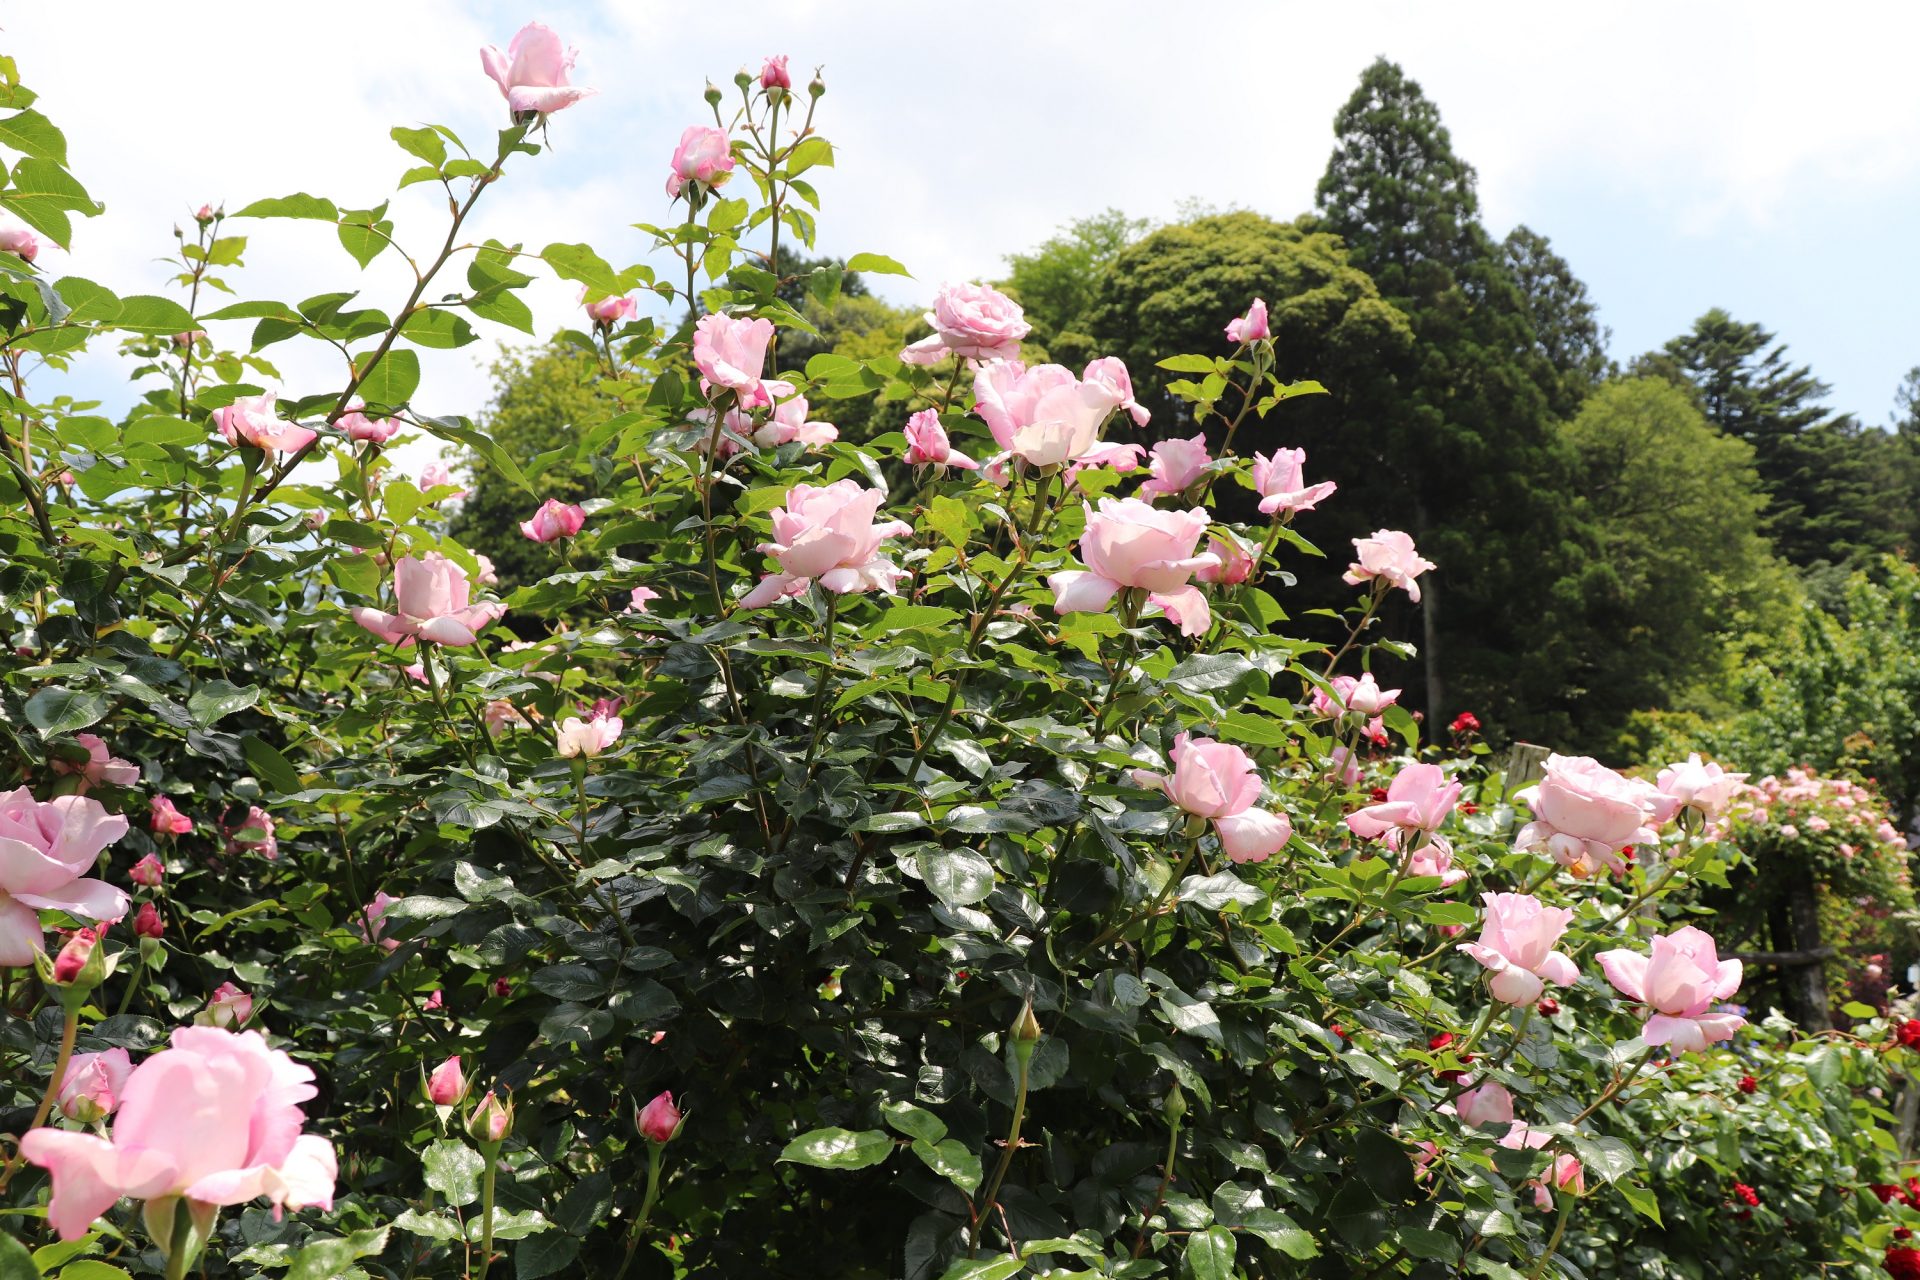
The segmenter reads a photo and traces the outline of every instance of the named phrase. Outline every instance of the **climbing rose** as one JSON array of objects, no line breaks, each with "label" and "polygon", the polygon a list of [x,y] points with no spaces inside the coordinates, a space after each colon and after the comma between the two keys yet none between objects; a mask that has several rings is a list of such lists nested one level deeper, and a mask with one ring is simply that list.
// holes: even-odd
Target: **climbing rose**
[{"label": "climbing rose", "polygon": [[774,333],[774,325],[767,319],[740,319],[713,312],[696,322],[693,344],[693,356],[705,382],[733,390],[740,405],[752,407],[771,403],[771,396],[762,381],[766,352]]},{"label": "climbing rose", "polygon": [[1139,487],[1138,496],[1177,495],[1183,493],[1201,479],[1211,461],[1204,433],[1188,438],[1176,438],[1160,441],[1151,447],[1150,477]]},{"label": "climbing rose", "polygon": [[1590,875],[1603,866],[1614,871],[1625,870],[1619,852],[1631,844],[1657,841],[1657,832],[1651,827],[1661,796],[1648,783],[1623,776],[1588,757],[1568,757],[1552,754],[1546,760],[1542,781],[1528,793],[1523,793],[1535,817],[1516,834],[1515,850],[1542,849],[1577,876]]},{"label": "climbing rose", "polygon": [[496,46],[486,45],[479,51],[484,71],[497,83],[515,115],[527,112],[546,114],[559,111],[598,91],[568,84],[579,50],[565,46],[558,33],[543,24],[531,21],[514,36],[505,55]]},{"label": "climbing rose", "polygon": [[1289,513],[1310,510],[1337,490],[1337,484],[1331,481],[1306,485],[1303,473],[1305,454],[1304,449],[1275,449],[1272,457],[1255,452],[1252,473],[1253,486],[1261,496],[1259,510],[1264,514]]},{"label": "climbing rose", "polygon": [[850,478],[822,487],[799,483],[788,491],[786,505],[771,512],[773,540],[757,548],[778,561],[781,571],[767,575],[740,602],[744,608],[758,608],[805,591],[810,582],[817,580],[823,589],[838,594],[880,590],[892,595],[894,580],[907,574],[881,553],[886,540],[911,533],[911,526],[896,520],[876,522],[874,518],[886,495],[883,491],[865,488]]},{"label": "climbing rose", "polygon": [[95,1124],[117,1110],[133,1067],[128,1052],[125,1048],[114,1048],[102,1052],[76,1054],[71,1057],[59,1091],[58,1104],[63,1115],[82,1124]]},{"label": "climbing rose", "polygon": [[1479,940],[1457,946],[1493,973],[1490,989],[1496,1000],[1519,1006],[1532,1005],[1543,993],[1545,980],[1565,987],[1577,981],[1580,973],[1570,958],[1554,949],[1574,914],[1570,908],[1548,908],[1532,895],[1490,892],[1481,894],[1486,911]]},{"label": "climbing rose", "polygon": [[1676,1052],[1701,1051],[1714,1042],[1730,1039],[1746,1021],[1735,1013],[1711,1011],[1715,1002],[1725,1001],[1737,991],[1744,973],[1740,960],[1719,960],[1713,938],[1695,927],[1684,926],[1667,935],[1653,938],[1649,955],[1619,948],[1601,953],[1597,958],[1609,982],[1626,997],[1647,1006],[1650,1012],[1641,1037],[1648,1046],[1668,1045]]},{"label": "climbing rose", "polygon": [[51,1128],[32,1129],[22,1140],[21,1151],[29,1161],[50,1171],[53,1188],[48,1220],[63,1240],[77,1239],[122,1196],[151,1201],[180,1196],[207,1207],[239,1204],[263,1196],[272,1201],[276,1216],[286,1207],[331,1207],[336,1170],[334,1148],[323,1138],[299,1133],[305,1119],[298,1104],[316,1095],[312,1071],[267,1044],[257,1032],[236,1033],[209,1027],[184,1027],[172,1032],[171,1047],[144,1060],[127,1076],[110,1138]]},{"label": "climbing rose", "polygon": [[636,1125],[641,1135],[651,1142],[663,1144],[673,1139],[684,1121],[684,1114],[673,1104],[671,1091],[659,1093],[636,1114]]},{"label": "climbing rose", "polygon": [[139,768],[128,761],[111,755],[106,743],[99,736],[89,733],[74,734],[74,742],[88,752],[89,759],[84,764],[76,764],[57,757],[51,761],[54,773],[66,775],[78,774],[82,780],[83,788],[103,784],[126,787],[136,784],[140,778]]},{"label": "climbing rose", "polygon": [[979,463],[951,447],[950,440],[934,409],[924,409],[912,415],[904,426],[908,449],[904,459],[910,464],[917,466],[953,467],[964,470],[978,470]]},{"label": "climbing rose", "polygon": [[764,61],[759,80],[763,89],[791,89],[791,81],[788,69],[788,56],[784,54],[768,56]]},{"label": "climbing rose", "polygon": [[550,498],[544,502],[532,517],[520,523],[519,528],[525,537],[538,543],[546,543],[577,535],[585,524],[586,514],[580,505],[564,503]]},{"label": "climbing rose", "polygon": [[[1104,443],[1098,438],[1101,425],[1123,402],[1111,379],[1077,378],[1063,366],[1048,364],[1028,368],[1016,360],[996,360],[979,367],[974,376],[975,411],[988,425],[997,444],[1011,456],[1035,467],[1070,462],[1090,466],[1110,465],[1121,471],[1132,470],[1142,450],[1140,446]],[[987,474],[998,485],[1005,481],[994,472],[1005,463],[1005,457],[989,462]]]},{"label": "climbing rose", "polygon": [[130,901],[124,891],[85,874],[93,869],[101,851],[128,832],[127,819],[108,813],[96,799],[70,794],[41,802],[23,787],[0,796],[0,967],[30,966],[43,945],[38,910],[58,910],[86,919],[117,920],[125,915]]},{"label": "climbing rose", "polygon": [[713,189],[724,184],[730,177],[736,163],[730,149],[730,140],[724,131],[709,126],[693,125],[684,131],[672,155],[670,174],[666,182],[666,190],[670,198],[678,198],[689,182]]},{"label": "climbing rose", "polygon": [[1078,544],[1087,571],[1064,571],[1048,576],[1058,614],[1103,611],[1121,589],[1146,590],[1148,604],[1163,609],[1188,636],[1203,635],[1212,622],[1205,597],[1188,581],[1197,570],[1220,563],[1213,552],[1196,553],[1196,546],[1210,523],[1204,507],[1184,511],[1158,509],[1136,498],[1101,498],[1097,509],[1086,506],[1086,525]]},{"label": "climbing rose", "polygon": [[1245,315],[1229,322],[1225,331],[1229,340],[1237,344],[1248,343],[1270,337],[1267,307],[1263,299],[1255,298]]},{"label": "climbing rose", "polygon": [[353,609],[350,614],[360,626],[382,639],[405,648],[418,639],[451,646],[467,646],[476,642],[478,632],[499,619],[506,611],[506,606],[498,603],[471,604],[469,580],[458,564],[436,552],[422,557],[402,557],[393,568],[397,614],[361,607]]},{"label": "climbing rose", "polygon": [[1419,575],[1437,567],[1417,554],[1412,538],[1404,532],[1382,529],[1369,537],[1352,539],[1357,558],[1342,579],[1351,585],[1377,579],[1404,590],[1415,603],[1420,602],[1421,594],[1417,579]]},{"label": "climbing rose", "polygon": [[943,285],[936,294],[932,309],[923,318],[936,332],[899,352],[901,361],[917,365],[933,365],[950,354],[981,361],[1018,358],[1020,341],[1031,331],[1018,304],[990,287],[970,283],[958,285]]},{"label": "climbing rose", "polygon": [[215,425],[229,445],[247,444],[267,451],[299,451],[316,439],[316,433],[279,418],[275,412],[276,394],[269,392],[258,396],[238,398],[231,404],[216,410],[214,416]]},{"label": "climbing rose", "polygon": [[623,721],[616,716],[596,716],[589,719],[570,717],[562,721],[557,732],[557,753],[561,758],[596,757],[613,745],[623,730]]}]

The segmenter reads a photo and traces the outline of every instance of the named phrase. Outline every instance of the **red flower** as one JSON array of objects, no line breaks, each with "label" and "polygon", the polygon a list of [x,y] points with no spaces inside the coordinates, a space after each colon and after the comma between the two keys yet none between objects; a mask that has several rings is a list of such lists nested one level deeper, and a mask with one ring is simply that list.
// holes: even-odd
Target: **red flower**
[{"label": "red flower", "polygon": [[1473,815],[1480,812],[1476,803],[1463,801],[1457,807],[1458,811],[1465,815]]},{"label": "red flower", "polygon": [[1905,1246],[1892,1246],[1886,1252],[1883,1264],[1886,1271],[1896,1280],[1920,1280],[1920,1250]]},{"label": "red flower", "polygon": [[1343,1041],[1348,1041],[1350,1038],[1341,1023],[1333,1023],[1328,1026],[1329,1031]]},{"label": "red flower", "polygon": [[1482,726],[1476,715],[1470,711],[1460,713],[1450,722],[1449,731],[1456,736],[1470,735],[1479,733]]},{"label": "red flower", "polygon": [[1549,997],[1543,997],[1537,1002],[1536,1007],[1539,1013],[1548,1017],[1556,1015],[1560,1010],[1557,1001]]},{"label": "red flower", "polygon": [[1741,1093],[1751,1095],[1757,1092],[1758,1084],[1756,1078],[1751,1075],[1742,1075],[1737,1087]]},{"label": "red flower", "polygon": [[1894,1036],[1896,1041],[1900,1046],[1911,1049],[1920,1048],[1920,1020],[1908,1019],[1894,1029]]},{"label": "red flower", "polygon": [[1903,1196],[1903,1190],[1900,1186],[1891,1184],[1870,1184],[1868,1189],[1884,1204],[1890,1203],[1894,1199]]},{"label": "red flower", "polygon": [[502,976],[494,981],[492,989],[494,995],[503,998],[510,994],[512,987],[511,980]]},{"label": "red flower", "polygon": [[1452,1044],[1455,1038],[1450,1032],[1440,1032],[1429,1039],[1429,1050],[1434,1051],[1441,1050]]},{"label": "red flower", "polygon": [[1736,1182],[1731,1189],[1733,1197],[1750,1207],[1758,1207],[1761,1202],[1760,1198],[1754,1188],[1744,1183]]},{"label": "red flower", "polygon": [[1373,803],[1377,804],[1386,803],[1388,799],[1388,792],[1385,788],[1375,787],[1370,790],[1370,798]]},{"label": "red flower", "polygon": [[1913,1232],[1909,1229],[1905,1227],[1896,1227],[1893,1233],[1893,1237],[1897,1240],[1906,1240],[1912,1238]]}]

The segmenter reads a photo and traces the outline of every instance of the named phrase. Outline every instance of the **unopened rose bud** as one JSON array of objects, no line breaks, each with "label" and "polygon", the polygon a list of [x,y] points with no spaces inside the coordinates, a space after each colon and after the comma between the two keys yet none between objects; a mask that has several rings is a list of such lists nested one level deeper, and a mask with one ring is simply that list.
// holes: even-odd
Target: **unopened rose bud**
[{"label": "unopened rose bud", "polygon": [[673,1104],[671,1092],[665,1091],[656,1096],[643,1108],[637,1111],[635,1122],[639,1133],[650,1142],[665,1144],[676,1136],[684,1122],[684,1114]]},{"label": "unopened rose bud", "polygon": [[61,949],[52,965],[52,981],[59,985],[71,987],[83,986],[90,990],[104,978],[104,951],[97,945],[106,928],[103,924],[96,929],[88,927],[77,930]]},{"label": "unopened rose bud", "polygon": [[425,1091],[430,1102],[438,1106],[455,1106],[463,1101],[468,1091],[468,1083],[463,1071],[459,1055],[453,1055],[434,1070],[428,1078]]},{"label": "unopened rose bud", "polygon": [[207,1006],[196,1015],[194,1021],[196,1025],[220,1027],[237,1030],[243,1028],[252,1017],[255,1002],[251,995],[231,982],[224,982],[214,991]]},{"label": "unopened rose bud", "polygon": [[716,107],[721,103],[723,95],[721,90],[709,80],[705,86],[704,97],[708,104]]},{"label": "unopened rose bud", "polygon": [[1170,1124],[1179,1122],[1187,1112],[1188,1105],[1179,1084],[1175,1081],[1163,1104],[1163,1114]]},{"label": "unopened rose bud", "polygon": [[503,998],[509,995],[512,989],[511,979],[501,977],[494,980],[492,987],[492,991],[495,996]]},{"label": "unopened rose bud", "polygon": [[160,939],[164,934],[164,924],[154,903],[146,901],[141,907],[136,916],[133,928],[136,935],[143,939]]},{"label": "unopened rose bud", "polygon": [[489,1090],[469,1115],[466,1122],[466,1130],[469,1137],[481,1144],[496,1145],[502,1142],[512,1133],[513,1109],[510,1103],[503,1103],[493,1090]]},{"label": "unopened rose bud", "polygon": [[197,222],[204,224],[211,221],[216,217],[215,212],[209,204],[203,204],[194,212],[194,217]]},{"label": "unopened rose bud", "polygon": [[815,78],[808,84],[808,90],[811,97],[817,99],[825,93],[826,87],[822,78],[817,72]]},{"label": "unopened rose bud", "polygon": [[62,1081],[58,1101],[62,1114],[83,1124],[93,1125],[104,1119],[116,1109],[132,1068],[127,1050],[117,1048],[98,1053],[73,1054]]},{"label": "unopened rose bud", "polygon": [[1025,1003],[1020,1014],[1016,1019],[1010,1031],[1015,1053],[1024,1060],[1030,1058],[1038,1041],[1043,1034],[1030,1002]]},{"label": "unopened rose bud", "polygon": [[[152,853],[141,858],[129,871],[129,879],[134,883],[143,887],[152,888],[157,887],[163,882],[165,871],[164,864]],[[158,806],[164,798],[158,798],[155,802],[155,818],[156,824],[161,821]]]},{"label": "unopened rose bud", "polygon": [[753,76],[746,67],[742,66],[736,73],[734,81],[739,88],[745,90],[753,83]]}]

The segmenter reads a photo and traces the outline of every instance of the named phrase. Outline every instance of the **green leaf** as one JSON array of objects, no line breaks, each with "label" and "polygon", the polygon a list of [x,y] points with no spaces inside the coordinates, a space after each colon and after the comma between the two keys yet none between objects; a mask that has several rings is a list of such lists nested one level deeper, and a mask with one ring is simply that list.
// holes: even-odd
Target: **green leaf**
[{"label": "green leaf", "polygon": [[1232,1280],[1236,1248],[1235,1235],[1225,1227],[1214,1225],[1189,1237],[1183,1256],[1183,1263],[1194,1280]]},{"label": "green leaf", "polygon": [[985,1260],[959,1260],[941,1276],[939,1280],[1008,1280],[1026,1267],[1026,1259],[1014,1257]]},{"label": "green leaf", "polygon": [[151,333],[169,335],[188,331],[196,327],[194,316],[178,303],[170,299],[148,295],[135,295],[120,299],[120,310],[113,322],[114,327]]},{"label": "green leaf", "polygon": [[936,1143],[917,1137],[911,1145],[912,1152],[933,1171],[951,1182],[969,1195],[977,1192],[982,1176],[982,1166],[978,1155],[957,1139],[947,1138]]},{"label": "green leaf", "polygon": [[363,269],[389,245],[394,223],[384,220],[376,222],[342,222],[336,231],[341,244]]},{"label": "green leaf", "polygon": [[1263,746],[1285,746],[1290,740],[1287,725],[1273,717],[1239,711],[1229,711],[1218,720],[1218,736],[1224,740]]},{"label": "green leaf", "polygon": [[420,365],[418,355],[407,348],[395,348],[389,350],[365,376],[356,390],[369,404],[387,406],[403,406],[410,398],[420,383]]},{"label": "green leaf", "polygon": [[64,135],[48,118],[36,111],[28,109],[0,121],[0,144],[29,156],[50,161],[63,166],[67,163],[67,144]]},{"label": "green leaf", "polygon": [[397,126],[390,130],[390,136],[403,150],[437,168],[445,162],[447,155],[445,141],[438,132],[430,128],[413,128]]},{"label": "green leaf", "polygon": [[440,1242],[453,1242],[462,1238],[462,1229],[459,1223],[450,1217],[439,1213],[424,1213],[410,1209],[394,1219],[392,1226],[407,1232]]},{"label": "green leaf", "polygon": [[28,699],[24,709],[28,721],[45,736],[70,733],[97,723],[104,718],[109,709],[106,700],[97,694],[71,690],[56,685],[45,687]]},{"label": "green leaf", "polygon": [[296,1257],[284,1280],[334,1280],[346,1273],[354,1260],[381,1253],[386,1246],[390,1228],[384,1226],[355,1232],[348,1236],[309,1242]]},{"label": "green leaf", "polygon": [[1615,1182],[1615,1186],[1636,1212],[1660,1226],[1664,1226],[1660,1213],[1657,1199],[1649,1189],[1626,1182]]},{"label": "green leaf", "polygon": [[28,1250],[11,1236],[0,1234],[0,1280],[40,1280],[41,1273]]},{"label": "green leaf", "polygon": [[791,152],[786,162],[787,176],[794,177],[813,167],[832,167],[834,163],[834,153],[831,144],[824,138],[817,135],[812,135],[803,139]]},{"label": "green leaf", "polygon": [[956,906],[965,906],[983,900],[992,892],[995,880],[994,866],[982,855],[967,849],[935,849],[924,850],[916,855],[915,862],[929,889],[944,902]]},{"label": "green leaf", "polygon": [[572,1235],[552,1232],[533,1236],[514,1250],[514,1275],[520,1280],[533,1280],[554,1274],[568,1268],[578,1257],[581,1242]]},{"label": "green leaf", "polygon": [[480,1180],[485,1168],[484,1159],[478,1151],[455,1139],[439,1139],[429,1145],[423,1157],[426,1184],[446,1197],[450,1205],[458,1207],[473,1203],[479,1198]]},{"label": "green leaf", "polygon": [[477,341],[478,335],[464,317],[443,308],[429,307],[412,313],[402,325],[401,337],[422,347],[432,349],[453,349]]},{"label": "green leaf", "polygon": [[892,1153],[896,1143],[885,1132],[876,1130],[852,1131],[835,1126],[811,1131],[791,1140],[777,1160],[832,1169],[860,1169],[880,1163]]},{"label": "green leaf", "polygon": [[626,287],[608,263],[587,244],[554,243],[546,246],[539,256],[559,277],[587,285],[591,289],[610,295],[624,293]]},{"label": "green leaf", "polygon": [[305,789],[298,771],[279,750],[257,735],[250,734],[242,739],[242,753],[258,778],[270,784],[275,790],[284,795],[291,795]]},{"label": "green leaf", "polygon": [[303,193],[299,193],[287,197],[256,200],[231,216],[239,217],[315,219],[335,222],[339,221],[339,211],[332,201]]},{"label": "green leaf", "polygon": [[238,687],[222,679],[214,679],[203,684],[189,695],[187,702],[188,712],[199,725],[207,728],[226,716],[256,704],[261,696],[261,689],[257,686]]},{"label": "green leaf", "polygon": [[1157,367],[1175,372],[1210,374],[1216,370],[1217,362],[1213,357],[1190,354],[1170,356],[1159,361]]},{"label": "green leaf", "polygon": [[908,1102],[885,1102],[881,1107],[883,1118],[887,1124],[910,1137],[936,1143],[946,1138],[947,1126],[938,1116]]},{"label": "green leaf", "polygon": [[864,252],[855,254],[846,262],[846,271],[851,272],[868,272],[898,275],[909,278],[913,278],[908,270],[893,258],[881,254]]},{"label": "green leaf", "polygon": [[1336,1233],[1357,1249],[1370,1251],[1388,1236],[1390,1225],[1385,1211],[1365,1182],[1355,1178],[1342,1180],[1328,1207],[1329,1221]]},{"label": "green leaf", "polygon": [[866,628],[865,635],[872,637],[899,630],[941,630],[961,616],[958,610],[936,606],[908,604],[896,604],[890,608],[875,622]]},{"label": "green leaf", "polygon": [[109,290],[89,280],[76,277],[63,277],[55,283],[54,290],[69,307],[68,321],[76,323],[109,323],[118,318],[122,310],[120,300]]}]

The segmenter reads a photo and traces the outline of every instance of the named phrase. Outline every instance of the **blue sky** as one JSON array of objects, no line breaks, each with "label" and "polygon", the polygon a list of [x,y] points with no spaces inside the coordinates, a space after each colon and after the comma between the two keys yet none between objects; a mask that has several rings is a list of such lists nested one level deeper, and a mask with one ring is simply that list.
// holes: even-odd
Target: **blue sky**
[{"label": "blue sky", "polygon": [[[1769,325],[1834,388],[1832,404],[1883,424],[1902,373],[1920,361],[1920,262],[1909,248],[1920,195],[1920,105],[1907,64],[1920,38],[1920,10],[1885,5],[1806,11],[1768,4],[1639,6],[1227,4],[1194,8],[1175,21],[1163,3],[973,3],[963,7],[815,0],[690,8],[660,3],[339,0],[320,7],[198,0],[190,23],[171,7],[101,0],[81,30],[62,6],[21,7],[8,15],[6,47],[69,137],[76,171],[110,208],[51,269],[94,276],[126,293],[160,286],[171,225],[203,199],[247,200],[306,188],[349,204],[378,200],[407,162],[384,136],[389,125],[437,121],[478,139],[502,123],[503,108],[474,51],[539,17],[582,48],[578,78],[602,93],[554,119],[555,153],[528,164],[486,200],[480,231],[533,244],[587,240],[616,262],[639,259],[646,242],[629,224],[668,216],[661,185],[678,131],[702,116],[701,82],[784,51],[801,73],[822,62],[830,88],[820,119],[841,160],[823,182],[822,249],[888,252],[914,269],[916,280],[885,283],[895,301],[921,303],[940,281],[984,277],[1067,219],[1109,206],[1165,219],[1187,198],[1290,216],[1307,208],[1331,141],[1330,119],[1376,53],[1399,60],[1439,104],[1459,151],[1478,167],[1487,222],[1497,235],[1521,221],[1548,235],[1590,286],[1621,358],[1660,344],[1713,304]],[[320,227],[256,223],[241,295],[293,299],[350,282],[358,272]],[[484,351],[433,355],[421,395],[429,411],[473,412],[485,399]],[[294,392],[338,381],[322,355],[280,347],[273,353]],[[441,214],[419,187],[395,203],[403,238],[438,240]],[[573,313],[570,288],[543,282],[532,296],[543,329]],[[123,401],[103,355],[82,363],[75,385]],[[363,279],[370,300],[394,302],[408,281],[379,262]]]}]

